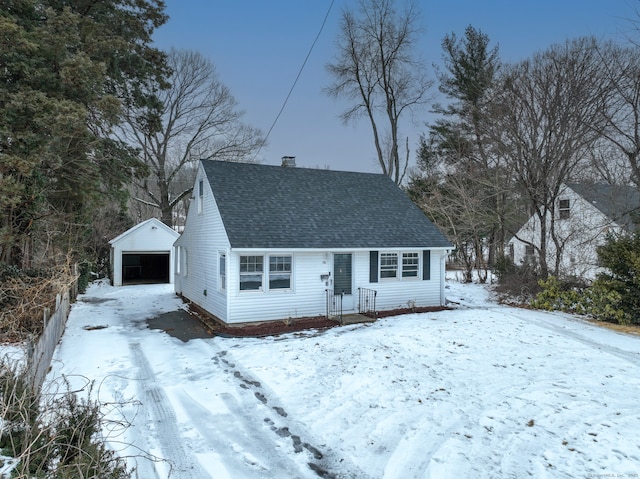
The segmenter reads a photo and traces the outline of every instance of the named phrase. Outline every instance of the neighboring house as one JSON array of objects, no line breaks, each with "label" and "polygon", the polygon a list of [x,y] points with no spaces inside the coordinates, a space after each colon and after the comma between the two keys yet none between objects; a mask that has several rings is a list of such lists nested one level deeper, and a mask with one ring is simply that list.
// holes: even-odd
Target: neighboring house
[{"label": "neighboring house", "polygon": [[180,234],[157,219],[152,218],[136,225],[110,241],[111,248],[110,259],[112,285],[117,286],[139,283],[173,283],[174,273],[174,250],[173,245]]},{"label": "neighboring house", "polygon": [[341,299],[343,314],[369,308],[374,294],[377,310],[444,305],[445,257],[452,247],[443,235],[390,179],[383,175],[291,167],[293,160],[285,156],[284,167],[214,161],[200,161],[184,232],[177,241],[175,291],[227,324],[311,317],[328,315],[335,304],[334,294]]},{"label": "neighboring house", "polygon": [[[585,184],[569,183],[563,186],[555,208],[555,226],[563,245],[561,252],[560,273],[564,276],[573,276],[584,279],[592,280],[601,269],[598,265],[597,247],[604,244],[609,234],[618,235],[633,232],[638,228],[640,213],[640,193],[637,187],[596,184]],[[509,242],[509,253],[515,264],[537,261],[537,253],[531,243],[538,245],[540,241],[540,223],[537,217],[533,215]],[[547,244],[547,261],[550,267],[554,266],[557,252],[554,242],[549,240]]]}]

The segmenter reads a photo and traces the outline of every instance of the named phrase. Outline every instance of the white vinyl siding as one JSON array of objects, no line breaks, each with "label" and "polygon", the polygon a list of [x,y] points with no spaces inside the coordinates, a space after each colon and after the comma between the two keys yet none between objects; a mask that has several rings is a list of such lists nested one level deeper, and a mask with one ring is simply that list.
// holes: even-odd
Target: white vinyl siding
[{"label": "white vinyl siding", "polygon": [[[206,180],[203,180],[203,214],[199,214],[198,210],[197,199],[191,203],[184,232],[176,242],[176,246],[184,248],[182,253],[188,249],[188,258],[182,258],[182,266],[186,265],[185,259],[188,259],[189,265],[188,271],[183,270],[181,275],[177,275],[175,288],[177,292],[187,299],[224,321],[228,319],[227,291],[220,288],[219,283],[219,261],[220,253],[225,253],[227,264],[227,290],[229,289],[230,274],[229,265],[229,251],[230,245],[214,198]],[[204,173],[200,167],[195,183],[195,190],[199,189],[199,185]],[[197,190],[196,195],[200,196]]]},{"label": "white vinyl siding", "polygon": [[326,311],[326,283],[321,279],[321,275],[328,272],[328,263],[325,253],[302,252],[293,254],[277,253],[264,253],[266,263],[270,264],[269,258],[287,256],[291,258],[290,289],[269,289],[251,294],[245,291],[240,291],[238,277],[239,273],[240,255],[236,253],[229,256],[227,268],[228,274],[228,292],[230,300],[229,313],[232,323],[275,320],[294,318],[323,316]]},{"label": "white vinyl siding", "polygon": [[419,257],[418,278],[411,277],[388,279],[381,279],[377,282],[371,282],[369,266],[370,260],[370,255],[369,251],[357,252],[354,256],[354,295],[356,295],[356,307],[357,309],[358,293],[357,288],[365,287],[376,291],[376,307],[379,311],[407,308],[409,302],[417,307],[438,306],[442,304],[441,299],[442,287],[440,280],[444,281],[444,270],[440,263],[445,251],[431,249],[430,274],[431,281],[422,281],[422,252],[411,251],[401,252],[379,251],[380,259],[384,253],[398,254],[400,259],[404,253],[417,253]]},{"label": "white vinyl siding", "polygon": [[[322,278],[330,269],[332,261],[331,252],[297,252],[291,255],[291,289],[269,289],[268,281],[269,270],[265,271],[266,284],[262,291],[247,292],[239,290],[240,257],[257,255],[265,258],[265,270],[269,266],[271,257],[290,256],[284,253],[270,253],[246,255],[231,252],[227,257],[227,292],[229,296],[229,323],[235,323],[278,320],[292,318],[323,316],[326,312],[326,291],[328,287]],[[377,291],[376,305],[379,310],[407,308],[409,301],[417,307],[441,305],[441,283],[437,279],[444,278],[441,259],[445,252],[432,251],[432,259],[430,264],[432,281],[417,281],[410,278],[386,281],[379,283],[371,283],[369,273],[369,251],[354,251],[353,256],[353,286],[354,308],[357,312],[358,288],[369,288]],[[403,252],[396,252],[401,259]]]}]

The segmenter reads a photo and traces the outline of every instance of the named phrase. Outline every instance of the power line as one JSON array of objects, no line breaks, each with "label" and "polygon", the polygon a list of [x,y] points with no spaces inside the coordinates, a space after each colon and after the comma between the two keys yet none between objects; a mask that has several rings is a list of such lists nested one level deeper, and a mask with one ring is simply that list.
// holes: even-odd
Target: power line
[{"label": "power line", "polygon": [[332,0],[326,13],[320,28],[304,60],[292,85],[279,111],[269,129],[265,137],[254,155],[253,160],[254,161],[266,143],[272,131],[284,110],[291,95],[313,50],[317,41],[319,38],[323,30],[335,0]]}]

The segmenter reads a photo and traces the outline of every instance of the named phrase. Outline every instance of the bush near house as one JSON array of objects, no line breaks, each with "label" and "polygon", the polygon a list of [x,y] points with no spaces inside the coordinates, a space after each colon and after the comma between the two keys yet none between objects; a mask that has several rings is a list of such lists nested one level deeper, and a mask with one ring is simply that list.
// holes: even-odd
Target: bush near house
[{"label": "bush near house", "polygon": [[609,237],[606,243],[598,249],[599,262],[608,272],[599,275],[594,285],[612,300],[612,304],[620,318],[620,323],[635,324],[640,324],[640,231],[636,231],[634,234],[617,238]]},{"label": "bush near house", "polygon": [[500,295],[503,302],[523,304],[528,303],[541,289],[539,283],[540,276],[537,268],[529,264],[517,265],[507,256],[502,256],[496,261],[496,265],[494,269],[498,282],[495,291]]},{"label": "bush near house", "polygon": [[589,287],[583,288],[574,287],[553,277],[538,282],[541,290],[530,304],[534,308],[550,310],[558,310],[580,314],[586,314],[596,319],[621,324],[640,324],[640,232],[632,235],[618,238],[610,237],[604,245],[598,248],[599,264],[606,269],[607,273],[600,273],[595,281]]}]

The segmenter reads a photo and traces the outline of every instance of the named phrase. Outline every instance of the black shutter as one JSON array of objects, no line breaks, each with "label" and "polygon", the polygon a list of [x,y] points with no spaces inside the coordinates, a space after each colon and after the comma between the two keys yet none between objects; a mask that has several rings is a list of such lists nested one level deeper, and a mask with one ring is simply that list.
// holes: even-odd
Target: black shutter
[{"label": "black shutter", "polygon": [[425,280],[430,280],[430,250],[423,250],[423,272],[422,279]]},{"label": "black shutter", "polygon": [[370,283],[377,283],[378,281],[378,251],[370,251]]}]

